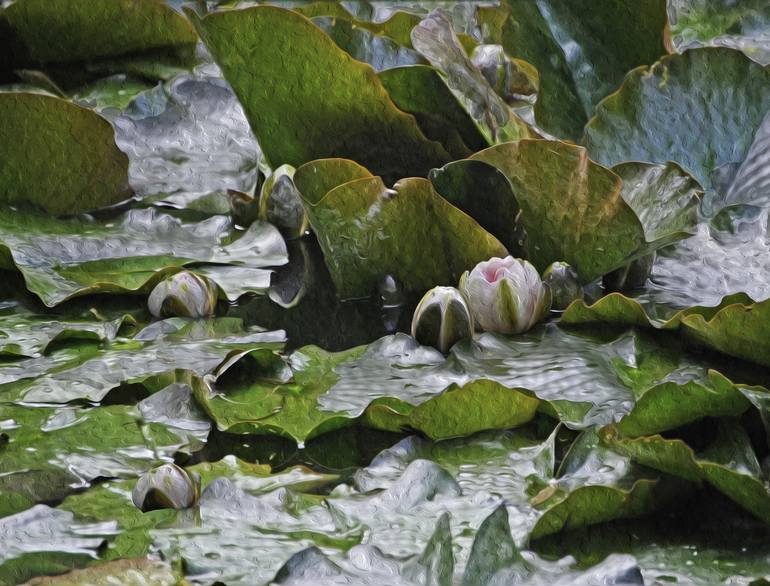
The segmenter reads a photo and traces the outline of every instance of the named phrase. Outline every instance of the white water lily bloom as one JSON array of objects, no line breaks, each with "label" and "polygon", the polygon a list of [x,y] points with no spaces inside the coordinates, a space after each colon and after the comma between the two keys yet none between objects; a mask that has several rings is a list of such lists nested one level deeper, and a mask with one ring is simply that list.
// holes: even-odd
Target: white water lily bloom
[{"label": "white water lily bloom", "polygon": [[217,286],[208,279],[190,271],[182,271],[172,275],[157,284],[150,294],[148,300],[148,308],[151,314],[156,317],[189,317],[196,318],[214,316],[217,301],[218,291]]},{"label": "white water lily bloom", "polygon": [[196,474],[191,474],[182,468],[174,464],[164,464],[147,472],[139,478],[132,492],[132,500],[136,507],[146,511],[164,508],[175,509],[183,509],[191,507],[198,503],[200,492],[200,476]]},{"label": "white water lily bloom", "polygon": [[412,336],[421,344],[434,347],[445,355],[455,343],[463,339],[472,337],[474,329],[472,316],[466,301],[460,291],[453,287],[435,287],[426,293],[415,310],[411,327]]},{"label": "white water lily bloom", "polygon": [[460,289],[467,301],[477,327],[484,331],[508,334],[526,332],[547,314],[551,305],[551,295],[549,287],[543,283],[535,267],[527,261],[509,256],[505,258],[496,257],[480,263],[471,271],[463,274],[460,281]]}]

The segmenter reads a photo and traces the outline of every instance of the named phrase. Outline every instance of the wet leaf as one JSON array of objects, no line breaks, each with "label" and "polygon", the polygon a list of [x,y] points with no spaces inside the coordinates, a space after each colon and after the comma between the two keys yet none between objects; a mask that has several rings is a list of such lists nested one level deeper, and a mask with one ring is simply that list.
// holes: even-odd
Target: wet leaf
[{"label": "wet leaf", "polygon": [[[9,212],[0,217],[0,250],[7,249],[10,263],[3,267],[18,269],[24,277],[28,288],[48,306],[54,306],[72,297],[91,293],[146,292],[171,269],[197,262],[238,265],[251,269],[262,282],[268,273],[263,267],[284,264],[287,260],[285,244],[277,229],[261,222],[253,224],[245,231],[236,230],[226,216],[215,216],[199,223],[187,223],[153,209],[144,210],[132,210],[112,221],[77,219],[62,220],[18,212]],[[229,291],[232,278],[226,275],[221,285]],[[215,278],[220,269],[211,269]]]},{"label": "wet leaf", "polygon": [[[411,175],[424,175],[432,167],[447,162],[449,156],[440,145],[426,139],[412,118],[396,108],[370,67],[354,60],[306,18],[293,12],[275,7],[261,6],[237,11],[218,12],[200,18],[188,12],[243,105],[252,128],[271,165],[290,164],[296,167],[310,160],[327,157],[344,157],[356,160],[377,173],[393,178]],[[283,39],[295,37],[302,39],[302,44],[294,44],[284,60],[279,58],[287,50]],[[273,59],[259,62],[244,59],[245,54],[272,55]],[[261,90],[267,83],[274,89],[267,95]]]},{"label": "wet leaf", "polygon": [[[128,160],[115,144],[112,128],[106,120],[89,110],[57,97],[40,94],[9,92],[0,92],[0,160],[4,161],[0,173],[0,200],[7,206],[37,207],[54,214],[69,214],[104,207],[127,199],[132,193],[128,185]],[[88,140],[80,140],[81,136],[88,136]]]},{"label": "wet leaf", "polygon": [[42,578],[34,579],[29,582],[30,586],[75,586],[87,583],[92,586],[110,586],[117,583],[127,586],[171,586],[178,583],[183,578],[165,562],[146,558],[128,560],[119,560],[96,565],[86,569],[74,570],[63,575],[51,578]]},{"label": "wet leaf", "polygon": [[722,165],[742,162],[751,142],[752,136],[770,107],[770,73],[736,50],[707,48],[688,51],[681,55],[666,56],[652,66],[631,71],[618,91],[607,98],[598,106],[596,115],[586,127],[585,143],[593,157],[602,164],[613,165],[628,161],[645,161],[662,164],[673,160],[692,175],[708,192],[715,188],[713,172]]},{"label": "wet leaf", "polygon": [[749,57],[763,65],[770,65],[770,36],[767,31],[770,21],[770,11],[768,5],[761,0],[751,0],[735,3],[725,0],[668,0],[667,7],[671,40],[677,51],[682,52],[689,49],[706,46],[727,47],[741,50]]},{"label": "wet leaf", "polygon": [[[437,284],[452,284],[457,282],[462,272],[493,256],[506,256],[504,247],[470,218],[438,195],[427,180],[415,178],[401,180],[389,191],[380,177],[365,178],[342,184],[330,190],[319,200],[309,199],[303,180],[298,177],[297,181],[311,225],[317,236],[339,295],[344,298],[369,296],[383,275],[390,274],[408,291],[422,292]],[[388,238],[380,238],[378,234],[387,234]]]},{"label": "wet leaf", "polygon": [[642,225],[633,210],[622,198],[622,180],[611,171],[589,160],[587,151],[581,147],[557,141],[524,140],[495,146],[475,154],[470,159],[485,162],[499,169],[510,181],[522,213],[521,220],[527,239],[527,258],[541,271],[555,261],[566,261],[575,268],[582,280],[587,282],[621,265],[644,245],[645,237]]},{"label": "wet leaf", "polygon": [[536,120],[548,133],[571,140],[579,140],[584,123],[592,116],[597,103],[617,87],[629,70],[640,65],[650,64],[666,53],[663,41],[663,31],[666,20],[665,0],[646,0],[630,5],[622,0],[611,0],[598,5],[590,0],[564,3],[559,0],[548,0],[541,2],[522,2],[506,0],[509,15],[502,30],[502,44],[509,56],[523,59],[534,65],[540,74],[540,92],[535,108]]}]

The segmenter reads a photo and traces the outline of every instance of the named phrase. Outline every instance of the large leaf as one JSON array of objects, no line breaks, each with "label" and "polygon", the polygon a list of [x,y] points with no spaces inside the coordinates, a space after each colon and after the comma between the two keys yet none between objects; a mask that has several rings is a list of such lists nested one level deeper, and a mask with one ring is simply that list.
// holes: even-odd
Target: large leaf
[{"label": "large leaf", "polygon": [[723,165],[742,162],[755,132],[770,107],[770,73],[738,51],[706,48],[688,51],[681,55],[666,56],[650,67],[636,69],[629,73],[620,89],[602,102],[597,109],[597,114],[586,127],[585,142],[592,156],[601,164],[612,165],[628,161],[645,161],[664,164],[668,161],[676,161],[709,191],[715,188],[714,172]]},{"label": "large leaf", "polygon": [[295,175],[295,182],[303,195],[303,202],[312,227],[317,236],[339,295],[343,297],[362,297],[370,295],[383,275],[391,274],[409,291],[422,292],[438,284],[455,284],[462,272],[493,256],[504,256],[506,251],[502,244],[484,230],[473,220],[438,195],[428,180],[415,178],[401,180],[390,191],[379,177],[364,178],[342,184],[330,190],[318,200],[307,198],[312,184],[325,179],[312,176],[305,178],[301,167]]},{"label": "large leaf", "polygon": [[521,222],[526,232],[528,259],[542,271],[551,263],[558,260],[566,261],[572,265],[584,281],[589,281],[608,272],[621,265],[644,245],[645,237],[643,227],[633,210],[622,198],[622,181],[616,174],[590,160],[585,149],[564,142],[537,140],[523,140],[495,146],[475,154],[470,159],[485,162],[499,169],[509,180],[522,212]]},{"label": "large leaf", "polygon": [[116,146],[112,128],[108,122],[92,111],[56,97],[30,93],[0,92],[0,201],[5,205],[31,205],[56,214],[76,213],[103,207],[127,199],[131,194],[128,184],[128,159]]},{"label": "large leaf", "polygon": [[665,0],[644,0],[630,4],[624,0],[607,0],[598,4],[591,0],[564,2],[560,0],[544,0],[529,2],[506,0],[509,16],[502,32],[502,42],[507,54],[533,63],[540,75],[540,91],[535,109],[536,120],[547,132],[566,139],[577,140],[585,123],[592,114],[597,103],[617,87],[628,70],[640,65],[652,63],[665,53],[663,34],[666,19]]},{"label": "large leaf", "polygon": [[763,65],[770,65],[770,35],[767,30],[770,23],[770,6],[762,0],[743,0],[738,3],[727,0],[668,0],[667,8],[672,45],[680,52],[694,48],[706,46],[728,47],[740,50],[754,60]]},{"label": "large leaf", "polygon": [[[197,35],[188,21],[161,0],[148,0],[140,2],[129,0],[60,0],[53,5],[45,0],[21,0],[10,5],[4,12],[10,38],[10,49],[16,69],[44,66],[100,61],[96,68],[111,68],[110,59],[139,56],[143,53],[162,60],[170,59],[174,63],[191,54],[197,41]],[[73,69],[79,76],[82,72],[82,65]]]},{"label": "large leaf", "polygon": [[[79,219],[59,220],[37,215],[8,211],[0,216],[0,252],[6,252],[7,260],[0,254],[0,266],[21,271],[28,288],[48,306],[53,306],[75,296],[99,292],[145,292],[169,270],[198,262],[228,265],[233,262],[240,269],[250,269],[249,280],[253,290],[264,289],[268,284],[266,267],[287,263],[285,244],[279,232],[271,225],[258,222],[245,231],[235,229],[228,217],[214,216],[200,223],[187,223],[153,209],[144,210],[131,210],[121,217],[110,221]],[[221,286],[226,289],[230,279],[224,278]]]},{"label": "large leaf", "polygon": [[617,450],[645,465],[696,482],[706,481],[766,523],[770,523],[770,492],[756,456],[746,433],[735,420],[726,420],[719,424],[716,440],[704,451],[698,454],[681,439],[666,439],[658,435],[629,439],[619,435],[612,426],[602,431],[603,440]]},{"label": "large leaf", "polygon": [[[426,139],[413,119],[396,108],[371,67],[354,60],[306,18],[294,12],[274,7],[260,6],[242,10],[213,13],[201,18],[188,11],[242,104],[254,132],[271,166],[290,164],[296,167],[313,159],[340,156],[358,160],[376,173],[395,178],[407,175],[424,175],[432,167],[445,163],[450,157],[440,145]],[[289,38],[303,39],[288,50],[284,40]],[[247,60],[245,55],[270,55],[271,59]]]}]

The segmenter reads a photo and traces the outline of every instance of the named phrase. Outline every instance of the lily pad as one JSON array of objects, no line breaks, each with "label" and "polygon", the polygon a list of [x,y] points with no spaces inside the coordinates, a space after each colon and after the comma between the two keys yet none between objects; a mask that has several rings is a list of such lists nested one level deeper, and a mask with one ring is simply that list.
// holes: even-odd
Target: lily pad
[{"label": "lily pad", "polygon": [[[212,13],[202,18],[187,11],[243,105],[252,128],[270,165],[289,164],[296,167],[310,160],[327,157],[344,157],[357,160],[375,172],[393,178],[411,175],[425,175],[430,168],[447,162],[449,156],[439,144],[426,139],[413,119],[396,108],[371,67],[354,60],[306,18],[292,11],[266,6]],[[285,38],[302,38],[302,44],[293,44],[288,61],[277,58],[286,52]],[[266,61],[243,60],[246,54],[274,56]],[[267,94],[262,90],[269,85],[273,89]]]},{"label": "lily pad", "polygon": [[709,192],[715,188],[713,172],[721,166],[743,161],[753,136],[770,107],[770,73],[738,51],[728,49],[706,48],[690,50],[680,55],[666,56],[652,66],[631,71],[618,91],[607,98],[598,106],[596,115],[586,127],[585,142],[592,156],[600,163],[611,166],[625,161],[646,161],[661,164],[675,160]]},{"label": "lily pad", "polygon": [[627,71],[637,66],[652,63],[665,53],[663,33],[666,22],[665,0],[646,0],[632,5],[622,0],[612,0],[598,5],[590,0],[566,3],[559,0],[547,0],[539,2],[505,1],[510,14],[502,30],[502,43],[508,55],[531,62],[539,71],[541,89],[535,108],[536,120],[541,127],[555,136],[573,140],[579,139],[585,122],[592,116],[597,103],[619,85]]},{"label": "lily pad", "polygon": [[114,2],[107,0],[63,0],[54,6],[44,0],[22,0],[7,7],[2,15],[9,29],[13,59],[16,69],[33,65],[49,65],[79,62],[91,62],[129,56],[134,57],[141,53],[150,54],[156,59],[178,57],[174,62],[191,55],[198,39],[193,28],[187,20],[161,0],[150,0],[140,3],[124,0]]},{"label": "lily pad", "polygon": [[[473,220],[438,195],[428,180],[416,178],[402,179],[389,191],[380,177],[364,178],[342,184],[330,190],[319,200],[309,199],[300,168],[295,175],[311,225],[318,238],[338,293],[342,298],[370,296],[383,275],[391,274],[407,291],[422,292],[438,284],[452,284],[457,282],[462,272],[493,256],[506,256],[505,248]],[[389,234],[385,239],[373,238],[378,234]]]},{"label": "lily pad", "polygon": [[469,159],[485,162],[497,168],[509,179],[522,213],[521,220],[527,239],[527,258],[541,271],[554,261],[566,261],[574,267],[583,281],[587,282],[620,266],[644,246],[645,238],[643,227],[633,210],[622,198],[622,182],[619,176],[590,160],[587,151],[581,147],[558,141],[523,140],[495,146],[475,154]]},{"label": "lily pad", "polygon": [[740,50],[752,59],[765,66],[770,64],[770,36],[767,31],[770,21],[770,7],[761,0],[745,0],[739,3],[733,3],[728,0],[668,0],[667,7],[671,41],[677,51],[682,52],[686,50],[705,46],[726,47]]},{"label": "lily pad", "polygon": [[[76,296],[99,292],[145,292],[170,270],[197,262],[227,265],[231,263],[266,274],[265,267],[287,263],[285,243],[276,228],[257,221],[245,231],[236,230],[226,216],[214,216],[199,223],[187,223],[155,210],[130,210],[119,219],[111,221],[76,219],[61,220],[19,212],[5,212],[0,220],[0,251],[7,250],[8,263],[0,255],[0,266],[21,271],[28,288],[50,307]],[[232,279],[224,278],[222,286],[226,291]]]},{"label": "lily pad", "polygon": [[[33,206],[55,214],[69,214],[104,207],[127,199],[132,193],[128,185],[128,159],[116,146],[112,128],[106,120],[92,111],[57,97],[40,94],[8,92],[0,92],[0,160],[4,161],[0,173],[0,199],[6,206]],[[79,140],[80,136],[89,136],[88,141]]]},{"label": "lily pad", "polygon": [[611,427],[602,431],[603,440],[617,450],[645,465],[694,482],[707,481],[720,491],[766,523],[770,523],[770,492],[758,461],[745,430],[733,420],[723,420],[719,425],[716,440],[703,452],[697,453],[680,439],[665,439],[658,435],[629,439],[622,437]]}]

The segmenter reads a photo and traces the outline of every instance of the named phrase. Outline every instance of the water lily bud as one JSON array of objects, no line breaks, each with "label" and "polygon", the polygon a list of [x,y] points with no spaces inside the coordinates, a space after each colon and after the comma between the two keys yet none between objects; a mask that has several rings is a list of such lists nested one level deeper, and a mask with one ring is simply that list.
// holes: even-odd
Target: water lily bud
[{"label": "water lily bud", "polygon": [[543,274],[543,282],[549,286],[552,296],[552,308],[558,311],[562,311],[568,307],[573,301],[583,298],[583,290],[576,272],[568,263],[562,262],[554,262],[547,268]]},{"label": "water lily bud", "polygon": [[543,283],[536,269],[529,262],[509,256],[505,258],[494,257],[488,261],[479,263],[472,271],[463,274],[460,281],[460,289],[467,300],[477,327],[485,331],[508,334],[526,332],[547,314],[551,305],[551,293],[549,287]]},{"label": "water lily bud", "polygon": [[208,279],[190,271],[181,271],[170,276],[157,284],[150,294],[148,300],[148,307],[151,314],[156,317],[170,317],[175,316],[196,318],[214,316],[218,294],[217,286]]},{"label": "water lily bud", "polygon": [[444,354],[458,341],[472,336],[474,328],[472,315],[462,293],[453,287],[435,287],[426,293],[419,303],[414,313],[411,328],[412,336],[421,344],[434,347]]},{"label": "water lily bud", "polygon": [[501,45],[482,44],[475,47],[471,55],[471,61],[481,72],[496,92],[510,105],[533,99],[539,88],[539,74],[536,68],[527,62],[509,57]]},{"label": "water lily bud", "polygon": [[651,273],[657,255],[654,253],[640,258],[604,276],[602,280],[602,283],[606,291],[625,291],[644,287],[645,284]]},{"label": "water lily bud", "polygon": [[158,509],[185,509],[196,505],[200,495],[200,475],[192,474],[174,464],[164,464],[145,473],[137,482],[132,492],[132,500],[136,507],[145,512]]},{"label": "water lily bud", "polygon": [[309,224],[299,193],[293,182],[295,168],[289,165],[282,165],[273,172],[263,185],[259,202],[259,218],[276,226],[285,237],[290,239],[300,237],[307,231]]}]

